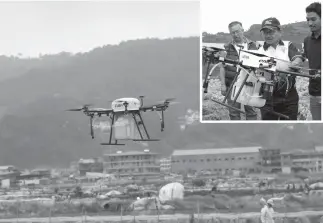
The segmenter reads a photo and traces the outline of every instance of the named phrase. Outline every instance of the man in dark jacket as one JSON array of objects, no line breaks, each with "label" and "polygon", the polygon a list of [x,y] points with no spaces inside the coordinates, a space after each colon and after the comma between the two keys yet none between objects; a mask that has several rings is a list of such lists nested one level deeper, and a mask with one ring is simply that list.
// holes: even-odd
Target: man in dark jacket
[{"label": "man in dark jacket", "polygon": [[[316,2],[309,5],[306,9],[306,14],[307,22],[309,26],[311,31],[311,35],[306,37],[304,40],[304,52],[303,56],[308,59],[309,64],[309,68],[312,69],[321,70],[321,3]],[[310,109],[312,116],[312,120],[321,120],[321,77],[314,78],[316,79],[311,79],[309,83],[310,105]],[[317,74],[313,71],[310,71],[310,74],[314,75]]]},{"label": "man in dark jacket", "polygon": [[[277,68],[281,70],[289,70],[289,66],[301,66],[304,59],[299,51],[293,43],[289,41],[282,41],[282,32],[280,23],[277,18],[272,17],[265,19],[262,23],[261,29],[260,31],[264,40],[264,44],[258,50],[259,53],[267,55],[267,56],[277,58]],[[292,75],[290,76],[281,73],[277,73],[278,81],[274,87],[273,95],[272,100],[266,102],[265,109],[261,109],[262,116],[262,120],[283,120],[286,118],[282,118],[270,112],[272,110],[282,114],[288,116],[290,120],[297,120],[298,112],[298,108],[299,96],[295,86],[296,82],[296,77]]]},{"label": "man in dark jacket", "polygon": [[[244,30],[241,22],[235,21],[228,25],[229,30],[232,37],[232,41],[231,41],[224,46],[226,50],[226,58],[233,60],[239,60],[239,47],[242,46],[246,50],[258,50],[258,45],[254,42],[248,39],[244,35]],[[229,65],[225,65],[220,67],[220,71],[221,89],[222,94],[225,95],[237,74],[237,68]],[[257,120],[257,115],[256,111],[253,107],[249,106],[245,106],[246,120]],[[231,120],[241,120],[240,112],[229,108],[229,115]],[[228,97],[228,104],[233,107],[239,109],[241,108],[241,104],[237,102],[234,104],[230,97]]]}]

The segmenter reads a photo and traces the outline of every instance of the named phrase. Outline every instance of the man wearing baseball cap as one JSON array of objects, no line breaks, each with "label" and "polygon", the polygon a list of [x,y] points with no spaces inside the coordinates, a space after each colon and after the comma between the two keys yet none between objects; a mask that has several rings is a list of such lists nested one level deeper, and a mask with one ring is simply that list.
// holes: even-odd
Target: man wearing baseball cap
[{"label": "man wearing baseball cap", "polygon": [[[291,66],[301,66],[304,60],[303,56],[292,42],[288,41],[282,41],[282,31],[280,21],[276,18],[273,17],[265,19],[262,23],[260,31],[264,40],[264,44],[259,48],[258,52],[263,54],[267,56],[277,58],[277,69],[285,70],[289,70]],[[270,110],[283,114],[289,117],[290,120],[297,120],[298,111],[298,107],[299,97],[295,85],[296,81],[296,77],[291,75],[289,76],[285,74],[279,73],[277,83],[274,87],[273,95],[272,100],[266,102],[265,109],[261,109],[262,120],[274,120],[285,119],[271,113]]]}]

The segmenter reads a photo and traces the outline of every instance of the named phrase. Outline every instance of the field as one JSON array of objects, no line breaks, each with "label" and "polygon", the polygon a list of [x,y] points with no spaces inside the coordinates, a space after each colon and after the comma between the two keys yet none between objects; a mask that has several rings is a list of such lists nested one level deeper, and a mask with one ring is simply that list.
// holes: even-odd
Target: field
[{"label": "field", "polygon": [[[199,222],[212,222],[213,217],[213,222],[231,222],[226,219],[235,219],[239,218],[241,222],[258,222],[260,208],[259,201],[263,195],[267,200],[271,197],[281,197],[281,194],[276,194],[240,196],[230,196],[222,194],[209,194],[204,196],[196,195],[188,196],[181,200],[176,200],[170,201],[164,204],[157,203],[157,207],[154,199],[148,199],[140,205],[131,204],[131,202],[123,202],[116,200],[80,199],[69,202],[65,201],[61,202],[54,202],[50,200],[44,201],[23,201],[1,202],[0,208],[1,222],[12,222],[19,218],[21,222],[48,222],[49,217],[52,222],[80,222],[80,220],[86,218],[86,222],[119,222],[122,214],[123,222],[130,222],[133,218],[137,219],[148,220],[144,222],[156,222],[159,213],[161,222],[178,222],[170,219],[179,219],[179,222],[188,222],[189,215],[193,213],[200,218]],[[289,222],[296,222],[291,219],[299,218],[303,215],[308,215],[306,219],[298,222],[319,222],[317,221],[309,220],[323,216],[323,191],[312,191],[309,195],[301,194],[291,194],[287,196],[285,202],[275,204],[275,210],[277,213],[277,218],[289,218],[290,221],[285,220],[284,223]],[[223,219],[220,221],[216,221],[216,219]],[[107,209],[105,204],[109,204]],[[277,222],[283,222],[278,219]]]},{"label": "field", "polygon": [[[31,222],[35,223],[52,222],[62,223],[73,222],[101,223],[115,222],[132,223],[157,223],[161,222],[166,223],[222,223],[260,223],[259,217],[259,213],[235,214],[207,214],[182,215],[178,214],[174,215],[134,216],[136,217],[128,215],[126,216],[91,216],[69,217],[43,218],[34,218],[6,219],[1,219],[0,222]],[[292,213],[286,214],[277,214],[275,217],[275,223],[323,223],[323,211],[313,212],[303,212]]]}]

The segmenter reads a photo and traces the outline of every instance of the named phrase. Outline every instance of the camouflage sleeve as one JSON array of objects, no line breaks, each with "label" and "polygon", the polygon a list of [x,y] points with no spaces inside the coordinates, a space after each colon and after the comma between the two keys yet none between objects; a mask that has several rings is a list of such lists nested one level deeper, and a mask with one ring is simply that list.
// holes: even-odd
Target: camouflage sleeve
[{"label": "camouflage sleeve", "polygon": [[304,61],[305,59],[302,54],[293,43],[290,43],[289,46],[288,57],[289,55],[290,61],[296,60],[294,59],[299,58],[300,58]]}]

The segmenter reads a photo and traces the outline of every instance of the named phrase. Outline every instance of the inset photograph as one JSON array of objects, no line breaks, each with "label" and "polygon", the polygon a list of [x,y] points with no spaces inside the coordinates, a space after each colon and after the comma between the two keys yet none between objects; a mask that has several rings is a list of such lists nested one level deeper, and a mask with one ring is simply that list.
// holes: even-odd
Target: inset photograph
[{"label": "inset photograph", "polygon": [[[200,103],[201,109],[201,122],[238,121],[321,121],[321,3],[307,0],[297,3],[290,1],[278,2],[248,13],[250,5],[237,1],[226,1],[222,3],[207,1],[201,3],[202,25],[202,42],[201,46],[202,60]],[[218,10],[214,14],[214,8],[227,8],[229,4],[236,6],[230,9],[230,16],[227,10]],[[285,11],[293,5],[292,14]]]}]

